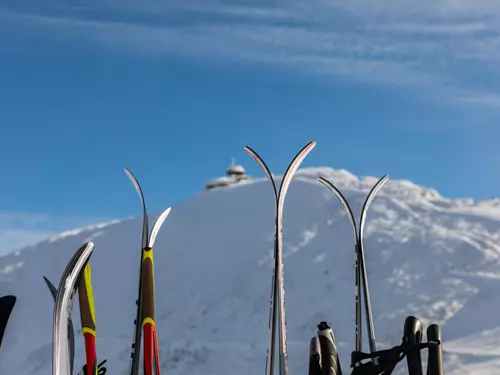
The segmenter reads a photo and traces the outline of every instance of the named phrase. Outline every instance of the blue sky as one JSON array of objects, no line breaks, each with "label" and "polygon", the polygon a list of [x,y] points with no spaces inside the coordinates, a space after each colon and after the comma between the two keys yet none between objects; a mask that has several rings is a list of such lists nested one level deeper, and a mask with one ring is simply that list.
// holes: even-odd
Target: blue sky
[{"label": "blue sky", "polygon": [[354,1],[295,0],[253,1],[203,0],[83,1],[70,5],[60,0],[47,3],[4,0],[0,2],[0,160],[2,180],[0,187],[0,252],[11,250],[67,229],[140,213],[139,201],[122,168],[129,167],[139,178],[152,211],[177,203],[201,190],[206,180],[222,174],[233,156],[255,176],[262,173],[242,148],[248,144],[262,154],[275,173],[282,173],[290,159],[307,141],[316,140],[318,144],[302,165],[344,168],[358,175],[388,175],[435,188],[444,196],[483,199],[499,195],[500,75],[500,3],[485,0],[463,1],[428,0],[416,3],[408,0]]}]

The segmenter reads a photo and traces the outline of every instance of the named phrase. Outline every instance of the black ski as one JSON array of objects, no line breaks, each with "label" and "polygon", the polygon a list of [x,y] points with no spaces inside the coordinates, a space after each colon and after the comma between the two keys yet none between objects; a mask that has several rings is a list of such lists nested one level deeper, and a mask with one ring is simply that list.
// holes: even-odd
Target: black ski
[{"label": "black ski", "polygon": [[0,349],[2,344],[4,335],[9,319],[11,315],[17,299],[14,295],[7,295],[0,298]]}]

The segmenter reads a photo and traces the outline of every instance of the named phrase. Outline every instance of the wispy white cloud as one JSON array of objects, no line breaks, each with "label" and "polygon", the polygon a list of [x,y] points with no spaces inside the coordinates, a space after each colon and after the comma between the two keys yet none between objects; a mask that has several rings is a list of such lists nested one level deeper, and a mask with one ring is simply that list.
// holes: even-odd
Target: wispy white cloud
[{"label": "wispy white cloud", "polygon": [[99,218],[73,217],[56,217],[38,213],[34,213],[14,211],[0,211],[0,255],[9,252],[31,245],[59,234],[63,231],[83,227],[103,220]]},{"label": "wispy white cloud", "polygon": [[[3,35],[15,35],[16,30],[35,35],[78,43],[82,38],[108,50],[117,49],[127,53],[144,53],[152,55],[178,54],[195,58],[221,58],[227,60],[267,64],[314,73],[383,84],[410,86],[429,90],[438,97],[450,98],[471,104],[497,107],[500,100],[500,73],[497,68],[500,58],[500,2],[489,0],[425,0],[417,2],[406,0],[350,1],[328,0],[314,0],[305,2],[297,0],[277,0],[271,3],[260,0],[246,1],[215,0],[173,1],[146,0],[139,2],[110,0],[79,2],[78,7],[56,0],[46,5],[35,1],[19,3],[11,0],[0,8],[0,21],[12,31]],[[3,39],[7,44],[14,39]]]}]

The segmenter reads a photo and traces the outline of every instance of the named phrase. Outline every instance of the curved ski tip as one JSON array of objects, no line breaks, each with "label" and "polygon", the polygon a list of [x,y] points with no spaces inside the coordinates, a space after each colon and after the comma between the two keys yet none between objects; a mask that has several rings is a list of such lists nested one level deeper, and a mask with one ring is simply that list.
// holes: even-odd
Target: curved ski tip
[{"label": "curved ski tip", "polygon": [[[300,155],[307,155],[316,145],[316,141],[310,141],[304,146],[302,148],[299,152],[297,156]],[[305,159],[305,156],[304,157]]]},{"label": "curved ski tip", "polygon": [[261,158],[257,153],[257,152],[250,147],[249,146],[245,146],[244,149],[244,151],[248,154],[255,160],[256,160],[260,165],[262,160]]},{"label": "curved ski tip", "polygon": [[385,175],[375,184],[381,186],[385,184],[389,179],[389,175]]},{"label": "curved ski tip", "polygon": [[124,168],[124,170],[127,176],[131,181],[134,185],[134,187],[137,183],[137,180],[134,175],[128,168]]},{"label": "curved ski tip", "polygon": [[316,146],[316,140],[315,142],[314,140],[309,142],[303,147],[301,152],[303,152],[307,150],[307,154],[308,153]]},{"label": "curved ski tip", "polygon": [[90,241],[89,241],[85,243],[80,247],[79,251],[82,250],[81,253],[81,254],[85,260],[85,263],[87,263],[92,254],[95,249],[95,245],[94,242]]},{"label": "curved ski tip", "polygon": [[158,233],[164,221],[165,221],[171,210],[171,207],[169,207],[163,211],[154,224],[149,239],[148,243],[148,247],[153,247]]},{"label": "curved ski tip", "polygon": [[54,300],[55,301],[57,294],[57,289],[53,284],[47,277],[43,276],[43,278]]},{"label": "curved ski tip", "polygon": [[91,253],[94,251],[95,247],[95,246],[94,242],[90,241],[89,241],[87,242],[86,242],[80,247],[79,252],[81,249],[82,253],[88,252],[87,251]]},{"label": "curved ski tip", "polygon": [[318,179],[319,182],[326,187],[329,187],[333,184],[325,178],[321,176],[319,176]]},{"label": "curved ski tip", "polygon": [[0,297],[0,299],[5,300],[10,300],[14,302],[14,304],[17,299],[18,298],[14,295],[3,295],[5,296]]},{"label": "curved ski tip", "polygon": [[326,187],[331,190],[335,190],[336,192],[340,192],[340,190],[330,181],[324,177],[320,176],[319,175],[318,180],[319,182]]},{"label": "curved ski tip", "polygon": [[336,195],[338,195],[340,192],[336,186],[328,180],[326,178],[320,177],[319,176],[318,180],[323,186]]}]

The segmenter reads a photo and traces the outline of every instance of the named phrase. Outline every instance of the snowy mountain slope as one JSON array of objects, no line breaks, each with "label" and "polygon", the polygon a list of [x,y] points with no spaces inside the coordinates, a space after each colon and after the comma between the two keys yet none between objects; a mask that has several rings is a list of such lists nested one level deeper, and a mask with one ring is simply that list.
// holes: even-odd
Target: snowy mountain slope
[{"label": "snowy mountain slope", "polygon": [[[367,217],[365,248],[378,349],[400,344],[403,321],[408,314],[417,315],[426,325],[435,321],[443,327],[446,374],[499,374],[500,354],[498,343],[500,300],[500,269],[499,265],[500,203],[496,200],[478,202],[446,199],[433,190],[417,186],[409,181],[388,181],[375,200]],[[155,257],[157,316],[163,371],[170,374],[258,374],[264,371],[270,289],[274,224],[272,192],[268,182],[263,180],[201,193],[174,207],[158,236]],[[128,370],[140,254],[141,218],[137,217],[71,232],[0,258],[0,294],[16,293],[18,300],[0,357],[0,373],[40,375],[50,373],[51,359],[52,300],[41,276],[46,276],[56,284],[69,257],[84,241],[93,240],[97,247],[91,259],[98,328],[98,357],[107,359],[111,374],[124,374]],[[283,231],[290,374],[307,374],[308,341],[322,319],[333,325],[340,348],[342,365],[347,371],[350,353],[354,346],[354,314],[353,235],[341,205],[316,179],[320,174],[335,183],[347,197],[357,216],[367,193],[377,178],[360,179],[346,171],[327,168],[300,169],[290,187],[285,206]],[[73,314],[77,334],[76,367],[83,363],[82,339],[79,330],[78,301]],[[128,204],[141,208],[132,190]]]}]

